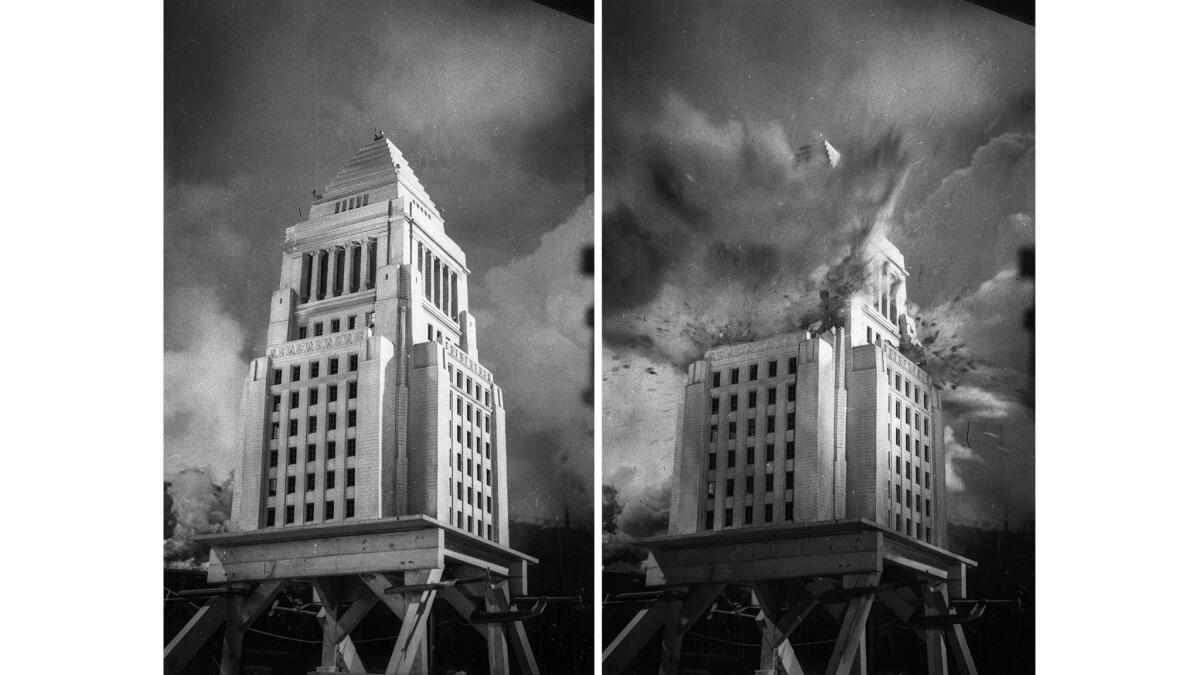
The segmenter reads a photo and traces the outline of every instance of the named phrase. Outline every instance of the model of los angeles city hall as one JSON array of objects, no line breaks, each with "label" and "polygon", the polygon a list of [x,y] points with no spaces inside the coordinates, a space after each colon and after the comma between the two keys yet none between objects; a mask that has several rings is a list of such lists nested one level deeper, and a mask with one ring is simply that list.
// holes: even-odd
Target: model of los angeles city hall
[{"label": "model of los angeles city hall", "polygon": [[272,295],[266,354],[252,361],[243,392],[237,476],[232,515],[237,530],[291,527],[420,514],[503,545],[508,544],[504,399],[490,372],[479,364],[474,318],[469,311],[465,254],[445,232],[443,219],[399,150],[379,134],[359,150],[312,203],[308,218],[286,230],[278,289]]},{"label": "model of los angeles city hall", "polygon": [[870,284],[846,309],[846,325],[819,335],[795,332],[752,343],[715,348],[689,367],[676,444],[670,528],[672,535],[777,523],[864,519],[937,546],[946,546],[944,450],[940,398],[927,374],[898,351],[902,336],[913,331],[906,313],[905,266],[902,254],[884,238],[870,247]]}]

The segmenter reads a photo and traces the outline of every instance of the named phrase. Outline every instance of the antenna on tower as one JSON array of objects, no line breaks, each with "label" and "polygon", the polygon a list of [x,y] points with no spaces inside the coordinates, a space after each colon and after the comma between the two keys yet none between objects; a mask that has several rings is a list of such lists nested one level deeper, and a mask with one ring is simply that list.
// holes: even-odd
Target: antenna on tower
[{"label": "antenna on tower", "polygon": [[377,141],[383,140],[384,136],[381,129],[377,128],[376,127],[374,135],[374,140]]}]

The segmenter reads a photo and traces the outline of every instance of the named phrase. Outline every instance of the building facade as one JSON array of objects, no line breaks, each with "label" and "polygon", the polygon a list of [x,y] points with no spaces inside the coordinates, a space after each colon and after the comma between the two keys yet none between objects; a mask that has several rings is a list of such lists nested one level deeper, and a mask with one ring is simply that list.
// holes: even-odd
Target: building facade
[{"label": "building facade", "polygon": [[945,465],[940,397],[929,376],[898,350],[903,336],[913,331],[905,309],[907,275],[902,254],[884,239],[872,247],[867,288],[848,304],[844,325],[819,335],[790,333],[750,343],[715,348],[690,365],[677,427],[670,532],[676,534],[780,523],[865,519],[929,543],[945,547]]},{"label": "building facade", "polygon": [[292,527],[421,514],[506,546],[508,539],[504,406],[502,391],[478,360],[475,321],[469,310],[466,260],[463,251],[446,233],[442,217],[399,150],[387,137],[380,135],[357,151],[320,195],[315,193],[307,218],[286,230],[278,289],[272,294],[266,352],[251,363],[243,391],[232,519],[239,530]]}]

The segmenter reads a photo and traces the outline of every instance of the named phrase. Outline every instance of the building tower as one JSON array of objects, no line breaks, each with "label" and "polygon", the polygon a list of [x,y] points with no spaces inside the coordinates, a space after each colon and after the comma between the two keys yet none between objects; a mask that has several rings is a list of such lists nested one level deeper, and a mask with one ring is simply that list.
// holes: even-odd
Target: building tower
[{"label": "building tower", "polygon": [[359,149],[320,194],[315,193],[307,218],[286,230],[278,289],[272,294],[266,353],[252,362],[244,384],[232,519],[237,530],[288,528],[420,514],[505,546],[508,542],[504,399],[490,372],[479,364],[474,318],[469,311],[466,257],[447,233],[441,215],[398,148],[381,134],[372,141]]},{"label": "building tower", "polygon": [[790,333],[750,343],[714,348],[690,366],[677,428],[670,534],[792,522],[805,523],[861,518],[925,542],[945,547],[945,470],[940,398],[928,374],[899,352],[899,344],[913,332],[906,311],[904,256],[883,238],[870,246],[868,286],[846,308],[844,325],[819,335]]}]

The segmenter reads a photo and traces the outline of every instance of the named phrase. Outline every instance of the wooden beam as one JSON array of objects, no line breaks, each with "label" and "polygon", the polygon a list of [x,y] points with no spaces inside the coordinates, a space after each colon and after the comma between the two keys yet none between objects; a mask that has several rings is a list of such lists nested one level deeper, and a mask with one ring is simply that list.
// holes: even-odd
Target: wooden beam
[{"label": "wooden beam", "polygon": [[660,656],[659,675],[677,675],[679,668],[679,663],[683,633],[681,632],[680,617],[683,600],[678,598],[668,598],[660,601],[664,607],[663,637],[660,648]]},{"label": "wooden beam", "polygon": [[[841,626],[835,647],[826,671],[826,675],[849,675],[856,657],[862,651],[865,629],[874,600],[874,593],[849,599],[844,604]],[[877,585],[879,573],[849,575],[845,576],[844,587],[857,588]],[[860,662],[863,667],[867,664]]]},{"label": "wooden beam", "polygon": [[234,594],[229,597],[226,604],[226,617],[220,669],[220,675],[240,675],[240,662],[245,626],[241,623],[240,619],[245,599],[240,595]]},{"label": "wooden beam", "polygon": [[[410,673],[418,659],[418,651],[423,652],[426,645],[424,640],[427,621],[437,592],[430,590],[411,593],[402,619],[401,629],[386,670],[386,675],[400,675]],[[439,581],[442,571],[440,567],[415,571],[406,571],[404,577],[405,586],[431,584]],[[427,662],[426,658],[421,658],[422,662]]]},{"label": "wooden beam", "polygon": [[[956,665],[958,672],[962,675],[979,675],[974,661],[961,624],[951,624],[942,628],[942,632]],[[940,588],[934,589],[927,587],[922,587],[924,597],[931,606],[936,614],[954,614],[949,605],[948,598],[948,589],[943,584]]]},{"label": "wooden beam", "polygon": [[603,651],[602,660],[603,672],[607,675],[617,675],[625,672],[627,667],[664,622],[666,614],[662,601],[657,601],[648,607],[639,611],[618,635]]},{"label": "wooden beam", "polygon": [[801,590],[804,597],[800,602],[794,603],[787,613],[781,616],[779,610],[781,593],[778,585],[770,582],[759,582],[752,585],[754,596],[761,609],[756,618],[756,622],[762,635],[759,670],[775,670],[780,665],[788,675],[803,675],[803,669],[787,638],[807,615],[819,603],[806,591]]},{"label": "wooden beam", "polygon": [[403,621],[407,608],[406,596],[386,594],[386,589],[391,588],[393,583],[381,574],[375,573],[373,574],[360,574],[359,577],[363,582],[375,595],[376,599],[384,604],[399,618]]},{"label": "wooden beam", "polygon": [[[487,623],[483,628],[487,645],[489,668],[489,672],[495,675],[509,675],[509,656],[503,623]],[[507,611],[508,607],[501,590],[494,588],[489,588],[484,591],[484,609],[489,612]]]},{"label": "wooden beam", "polygon": [[[921,632],[926,648],[927,671],[929,675],[949,675],[946,647],[943,631],[939,629],[928,629]],[[923,594],[922,602],[924,614],[930,615],[939,613],[930,595]],[[930,591],[929,587],[924,587],[924,591]]]},{"label": "wooden beam", "polygon": [[[438,597],[449,604],[464,618],[470,622],[478,606],[470,599],[457,587],[444,588],[438,593]],[[487,639],[487,633],[481,625],[469,623],[482,638]]]},{"label": "wooden beam", "polygon": [[227,616],[226,597],[211,597],[205,605],[201,607],[167,645],[164,650],[164,666],[168,671],[181,671],[198,651],[224,622]]},{"label": "wooden beam", "polygon": [[312,587],[322,607],[319,619],[323,629],[321,665],[326,668],[337,668],[338,645],[339,597],[334,578],[325,577],[312,579]]},{"label": "wooden beam", "polygon": [[409,570],[442,567],[444,560],[444,542],[440,528],[425,530],[377,533],[367,535],[330,537],[315,543],[310,540],[270,541],[212,549],[209,580],[223,582],[274,579],[304,578],[374,572],[378,570]]},{"label": "wooden beam", "polygon": [[[523,621],[503,622],[504,631],[508,638],[509,645],[512,649],[517,660],[519,667],[524,675],[540,675],[540,670],[533,653],[525,628]],[[508,582],[501,582],[495,586],[494,600],[503,611],[511,610],[508,592]]]}]

